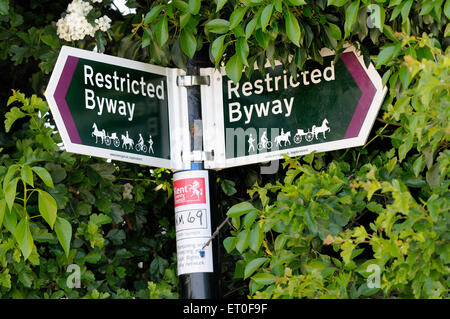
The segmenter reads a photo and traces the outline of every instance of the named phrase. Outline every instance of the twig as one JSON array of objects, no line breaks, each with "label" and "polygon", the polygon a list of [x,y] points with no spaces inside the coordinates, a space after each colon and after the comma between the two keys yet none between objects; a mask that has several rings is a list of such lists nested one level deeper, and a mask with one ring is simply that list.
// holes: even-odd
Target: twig
[{"label": "twig", "polygon": [[355,169],[358,169],[358,166],[361,153],[358,153],[355,166]]},{"label": "twig", "polygon": [[403,126],[399,123],[393,122],[386,122],[384,119],[380,118],[377,117],[376,120],[384,124],[386,124],[394,126],[400,127]]},{"label": "twig", "polygon": [[232,222],[231,224],[228,218],[227,223],[230,227],[231,228],[235,231],[237,231],[237,230],[232,224]]},{"label": "twig", "polygon": [[225,294],[223,297],[227,297],[227,296],[232,294],[244,288],[246,288],[249,286],[245,285],[240,287],[239,287]]},{"label": "twig", "polygon": [[229,221],[229,217],[227,215],[227,218],[217,227],[215,231],[210,238],[204,245],[201,249],[202,250],[211,243],[214,238],[218,235],[221,228]]}]

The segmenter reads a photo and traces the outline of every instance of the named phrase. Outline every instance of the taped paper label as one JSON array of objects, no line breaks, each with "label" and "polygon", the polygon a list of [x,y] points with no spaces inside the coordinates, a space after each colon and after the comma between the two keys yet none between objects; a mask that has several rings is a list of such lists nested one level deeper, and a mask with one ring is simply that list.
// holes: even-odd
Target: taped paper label
[{"label": "taped paper label", "polygon": [[213,267],[212,248],[211,244],[202,249],[205,244],[211,238],[211,221],[209,197],[209,191],[208,172],[205,170],[194,170],[190,171],[174,172],[174,197],[177,250],[178,275],[202,272],[213,272]]}]

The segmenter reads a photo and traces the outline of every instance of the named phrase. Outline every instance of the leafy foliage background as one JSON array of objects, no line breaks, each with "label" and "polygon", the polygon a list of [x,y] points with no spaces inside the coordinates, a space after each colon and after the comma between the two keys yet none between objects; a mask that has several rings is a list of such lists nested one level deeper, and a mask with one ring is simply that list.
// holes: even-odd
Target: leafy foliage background
[{"label": "leafy foliage background", "polygon": [[[295,75],[308,57],[321,62],[319,51],[322,47],[332,48],[339,54],[346,42],[357,46],[367,61],[373,60],[389,91],[367,144],[363,147],[284,160],[277,174],[261,175],[259,164],[218,171],[218,203],[223,219],[229,217],[232,223],[221,231],[224,249],[222,257],[223,296],[228,297],[289,298],[448,298],[450,248],[448,231],[449,221],[449,64],[448,44],[450,9],[449,0],[376,0],[315,0],[127,1],[127,5],[136,9],[136,14],[121,15],[105,0],[90,15],[91,20],[106,13],[114,20],[112,30],[81,41],[65,43],[57,37],[55,23],[66,9],[67,3],[42,0],[25,5],[7,0],[0,0],[0,64],[1,70],[0,112],[5,124],[0,136],[0,298],[178,298],[171,178],[169,171],[69,154],[60,150],[60,137],[48,123],[54,122],[42,95],[60,48],[63,44],[92,50],[95,45],[100,52],[160,65],[184,68],[191,57],[218,66],[224,65],[230,78],[237,81],[243,72],[251,73],[254,66],[278,60]],[[69,288],[71,263],[80,265],[81,288]],[[370,265],[379,266],[381,277],[379,289],[366,285],[372,274]],[[368,28],[368,19],[378,25]]]}]

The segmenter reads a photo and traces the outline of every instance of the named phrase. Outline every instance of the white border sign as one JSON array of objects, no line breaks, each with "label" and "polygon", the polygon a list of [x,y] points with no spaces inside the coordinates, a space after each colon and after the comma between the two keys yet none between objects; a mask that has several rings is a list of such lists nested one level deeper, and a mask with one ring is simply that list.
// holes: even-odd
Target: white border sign
[{"label": "white border sign", "polygon": [[[187,94],[185,87],[177,87],[177,76],[186,74],[182,69],[167,68],[99,53],[65,46],[63,46],[61,50],[47,88],[45,94],[66,150],[70,152],[145,165],[173,169],[185,169],[190,168],[190,162],[182,159],[182,154],[188,154],[190,151],[190,136],[188,122]],[[133,153],[130,153],[123,150],[113,150],[105,148],[85,145],[78,143],[73,143],[69,135],[71,129],[63,117],[61,110],[61,106],[57,104],[55,97],[55,93],[58,89],[58,84],[62,81],[70,82],[71,78],[64,74],[64,69],[68,61],[69,57],[81,58],[87,60],[110,64],[112,68],[115,66],[166,76],[167,80],[168,114],[168,118],[170,145],[170,159],[161,158]]]},{"label": "white border sign", "polygon": [[[225,142],[226,144],[224,117],[223,89],[222,82],[226,74],[224,67],[220,71],[213,68],[200,69],[201,75],[206,75],[211,77],[211,86],[201,86],[202,113],[204,137],[203,135],[204,150],[207,152],[213,152],[214,156],[213,160],[205,161],[205,168],[216,169],[238,166],[281,159],[283,154],[291,156],[305,155],[314,152],[322,152],[361,146],[365,144],[388,88],[383,88],[381,78],[372,64],[366,67],[362,56],[358,54],[355,48],[351,46],[345,49],[344,53],[352,53],[356,58],[352,58],[357,69],[355,72],[360,72],[361,69],[367,75],[375,89],[375,93],[370,103],[367,113],[358,121],[363,121],[362,126],[359,122],[359,130],[356,136],[344,139],[298,147],[294,147],[282,150],[274,150],[261,153],[229,158],[226,157]],[[324,49],[320,52],[323,57],[334,55],[334,52],[328,49]],[[268,63],[266,67],[271,66]]]}]

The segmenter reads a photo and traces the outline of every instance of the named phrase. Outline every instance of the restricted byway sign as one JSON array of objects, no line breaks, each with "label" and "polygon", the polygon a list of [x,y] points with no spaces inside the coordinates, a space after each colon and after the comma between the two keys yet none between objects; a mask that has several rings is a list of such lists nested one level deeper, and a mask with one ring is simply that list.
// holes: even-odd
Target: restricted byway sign
[{"label": "restricted byway sign", "polygon": [[256,69],[249,80],[244,74],[239,83],[233,83],[226,75],[225,70],[201,69],[201,74],[211,76],[211,86],[202,86],[202,107],[204,148],[206,152],[213,152],[214,156],[213,160],[205,162],[205,168],[223,168],[267,161],[282,158],[283,153],[291,156],[304,155],[314,151],[322,152],[364,145],[367,139],[387,90],[382,85],[382,80],[372,64],[367,68],[353,46],[349,47],[334,65],[334,52],[327,49],[322,50],[323,66],[309,59],[305,64],[305,71],[299,72],[296,79],[278,64],[274,69],[267,64],[264,75]]},{"label": "restricted byway sign", "polygon": [[178,69],[166,68],[112,56],[64,46],[60,53],[45,94],[58,129],[67,151],[145,165],[175,169],[188,169],[191,163],[183,161],[181,153],[190,153],[190,143],[188,125],[186,89],[177,86],[176,81],[178,75],[184,75],[184,71]]}]

